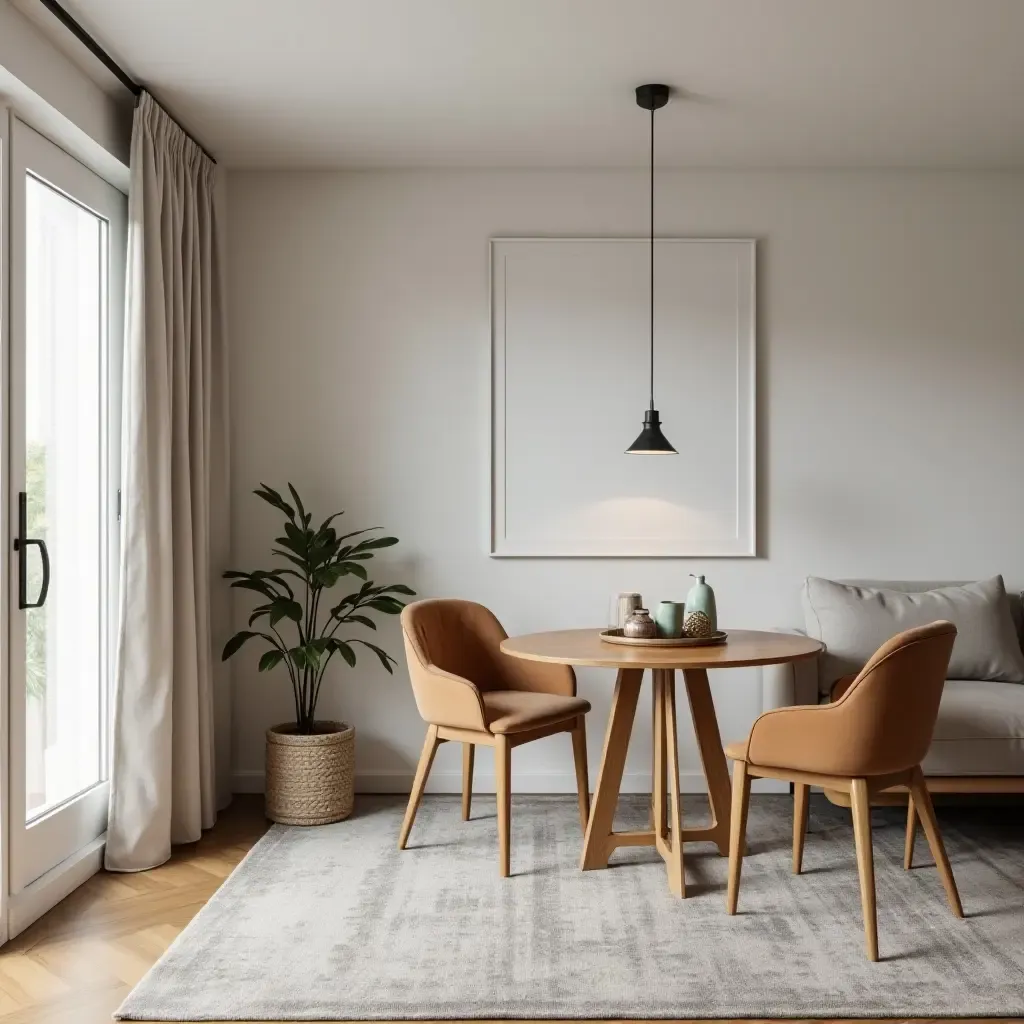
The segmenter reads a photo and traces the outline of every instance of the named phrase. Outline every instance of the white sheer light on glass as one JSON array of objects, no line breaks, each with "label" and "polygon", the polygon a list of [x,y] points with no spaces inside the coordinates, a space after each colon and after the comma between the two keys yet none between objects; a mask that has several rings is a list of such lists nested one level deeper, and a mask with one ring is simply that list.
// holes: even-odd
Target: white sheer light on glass
[{"label": "white sheer light on glass", "polygon": [[[44,607],[26,611],[26,821],[30,821],[104,779],[105,668],[103,655],[104,591],[102,518],[104,364],[107,222],[29,174],[26,183],[26,456],[28,535],[46,540],[52,568],[49,592]],[[43,578],[36,549],[29,549],[28,600],[37,600]]]}]

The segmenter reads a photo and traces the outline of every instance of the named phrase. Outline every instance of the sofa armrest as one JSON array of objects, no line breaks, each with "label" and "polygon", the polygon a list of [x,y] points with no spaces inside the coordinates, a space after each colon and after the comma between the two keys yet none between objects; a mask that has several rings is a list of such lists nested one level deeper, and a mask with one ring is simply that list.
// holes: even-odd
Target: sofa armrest
[{"label": "sofa armrest", "polygon": [[[785,664],[762,666],[762,710],[767,711],[782,707],[807,704],[817,704],[819,700],[818,673],[818,657]],[[797,628],[776,628],[771,631],[775,632],[806,636],[805,631]]]}]

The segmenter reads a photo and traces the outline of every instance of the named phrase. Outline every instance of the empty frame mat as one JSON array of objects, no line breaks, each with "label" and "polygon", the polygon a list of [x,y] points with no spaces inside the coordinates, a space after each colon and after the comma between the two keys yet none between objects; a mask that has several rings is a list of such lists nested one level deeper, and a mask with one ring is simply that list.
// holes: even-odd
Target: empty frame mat
[{"label": "empty frame mat", "polygon": [[755,243],[751,240],[658,239],[655,246],[654,397],[666,436],[678,450],[678,455],[626,455],[625,450],[639,432],[650,397],[650,310],[649,241],[645,239],[497,239],[492,241],[492,379],[493,412],[491,554],[512,557],[617,557],[753,556],[755,552]]}]

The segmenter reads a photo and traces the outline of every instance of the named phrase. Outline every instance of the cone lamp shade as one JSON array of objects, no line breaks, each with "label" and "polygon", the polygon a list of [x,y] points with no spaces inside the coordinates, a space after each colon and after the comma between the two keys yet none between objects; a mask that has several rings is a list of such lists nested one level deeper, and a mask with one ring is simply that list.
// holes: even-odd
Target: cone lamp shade
[{"label": "cone lamp shade", "polygon": [[668,103],[670,91],[668,86],[661,84],[648,84],[636,88],[636,103],[643,109],[649,110],[651,118],[650,141],[650,404],[644,415],[643,428],[637,438],[626,450],[626,454],[679,454],[662,432],[659,414],[654,404],[654,186],[654,111]]},{"label": "cone lamp shade", "polygon": [[679,454],[662,432],[658,411],[652,407],[645,412],[642,430],[638,437],[626,450],[626,454]]}]

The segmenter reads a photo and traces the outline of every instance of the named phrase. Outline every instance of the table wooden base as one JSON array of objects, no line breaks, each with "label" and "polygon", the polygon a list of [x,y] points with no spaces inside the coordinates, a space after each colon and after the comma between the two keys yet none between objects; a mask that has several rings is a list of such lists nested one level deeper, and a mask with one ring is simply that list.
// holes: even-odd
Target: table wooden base
[{"label": "table wooden base", "polygon": [[620,846],[654,846],[666,862],[670,891],[681,897],[686,896],[682,846],[688,842],[714,842],[722,856],[728,855],[731,790],[725,756],[706,669],[684,669],[684,681],[708,790],[713,824],[703,828],[683,829],[679,782],[675,671],[671,669],[653,669],[653,802],[652,827],[648,830],[614,832],[612,826],[642,682],[643,669],[619,669],[599,772],[581,859],[582,870],[605,868],[613,851]]}]

